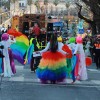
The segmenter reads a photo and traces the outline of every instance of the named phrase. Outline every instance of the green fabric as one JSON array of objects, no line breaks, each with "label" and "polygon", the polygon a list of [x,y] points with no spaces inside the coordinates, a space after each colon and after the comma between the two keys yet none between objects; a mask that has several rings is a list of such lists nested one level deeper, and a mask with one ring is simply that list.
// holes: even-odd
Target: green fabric
[{"label": "green fabric", "polygon": [[69,77],[71,77],[72,67],[71,59],[66,58],[68,59],[66,59],[67,65],[67,72]]}]

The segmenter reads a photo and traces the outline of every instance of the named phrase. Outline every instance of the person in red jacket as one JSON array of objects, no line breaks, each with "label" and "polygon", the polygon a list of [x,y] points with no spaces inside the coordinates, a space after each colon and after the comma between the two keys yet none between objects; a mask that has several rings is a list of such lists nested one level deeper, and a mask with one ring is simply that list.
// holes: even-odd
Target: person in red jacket
[{"label": "person in red jacket", "polygon": [[37,36],[39,36],[41,31],[40,30],[40,26],[39,28],[38,24],[35,24],[33,28],[33,33]]},{"label": "person in red jacket", "polygon": [[37,23],[35,23],[32,31],[33,33],[36,37],[39,42],[41,39],[40,35],[41,31],[40,28]]}]

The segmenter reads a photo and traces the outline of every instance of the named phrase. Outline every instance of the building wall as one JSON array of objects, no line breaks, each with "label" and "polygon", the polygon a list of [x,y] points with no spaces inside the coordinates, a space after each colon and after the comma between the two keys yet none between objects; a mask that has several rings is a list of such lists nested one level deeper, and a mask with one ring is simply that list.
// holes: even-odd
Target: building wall
[{"label": "building wall", "polygon": [[19,0],[19,5],[20,7],[27,6],[27,0]]}]

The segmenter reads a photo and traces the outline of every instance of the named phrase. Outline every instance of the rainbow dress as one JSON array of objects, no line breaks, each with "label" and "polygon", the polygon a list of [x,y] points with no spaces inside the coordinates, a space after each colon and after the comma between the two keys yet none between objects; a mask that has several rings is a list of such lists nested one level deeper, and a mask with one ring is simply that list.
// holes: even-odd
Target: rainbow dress
[{"label": "rainbow dress", "polygon": [[66,60],[66,56],[61,53],[57,51],[53,53],[54,52],[48,51],[42,54],[42,60],[41,58],[40,63],[37,70],[36,71],[37,77],[42,81],[54,81],[59,82],[63,81],[66,77],[67,73],[67,66],[66,68],[67,65]]}]

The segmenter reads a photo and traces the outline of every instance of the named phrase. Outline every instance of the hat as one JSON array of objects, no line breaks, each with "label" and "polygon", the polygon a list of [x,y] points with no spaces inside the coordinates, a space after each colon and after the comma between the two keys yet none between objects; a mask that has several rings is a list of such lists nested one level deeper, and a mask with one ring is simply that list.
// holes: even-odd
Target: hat
[{"label": "hat", "polygon": [[76,43],[80,43],[80,45],[83,41],[81,36],[77,36],[76,39]]},{"label": "hat", "polygon": [[69,40],[69,43],[75,43],[75,37],[71,37]]},{"label": "hat", "polygon": [[3,33],[5,34],[2,34],[1,39],[5,41],[7,41],[9,39],[9,35],[7,33]]},{"label": "hat", "polygon": [[61,36],[57,38],[58,43],[59,42],[62,42],[62,37]]}]

